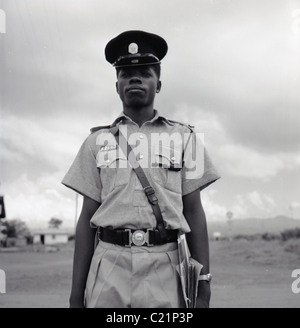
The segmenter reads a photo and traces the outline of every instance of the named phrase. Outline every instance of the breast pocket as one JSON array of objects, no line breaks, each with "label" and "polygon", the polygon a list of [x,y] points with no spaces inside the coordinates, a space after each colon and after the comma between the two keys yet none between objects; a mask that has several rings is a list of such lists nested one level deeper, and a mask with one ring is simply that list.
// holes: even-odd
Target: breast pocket
[{"label": "breast pocket", "polygon": [[126,157],[121,152],[117,151],[109,151],[105,152],[99,152],[97,158],[97,165],[100,169],[100,176],[104,192],[106,193],[112,191],[115,187],[124,185],[128,184],[130,176],[131,169],[129,165]]},{"label": "breast pocket", "polygon": [[181,152],[175,149],[168,147],[163,147],[155,152],[153,157],[154,159],[153,167],[151,171],[152,176],[154,181],[161,185],[165,188],[175,192],[181,192],[181,181],[182,159]]}]

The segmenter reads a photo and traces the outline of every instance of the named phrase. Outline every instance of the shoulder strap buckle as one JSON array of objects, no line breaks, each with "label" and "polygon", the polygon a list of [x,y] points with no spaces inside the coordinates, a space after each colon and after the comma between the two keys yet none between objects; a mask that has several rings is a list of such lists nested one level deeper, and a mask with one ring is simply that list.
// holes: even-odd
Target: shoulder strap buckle
[{"label": "shoulder strap buckle", "polygon": [[147,197],[149,202],[154,205],[158,203],[158,198],[156,197],[154,189],[150,185],[148,186],[144,188],[143,188],[145,193]]}]

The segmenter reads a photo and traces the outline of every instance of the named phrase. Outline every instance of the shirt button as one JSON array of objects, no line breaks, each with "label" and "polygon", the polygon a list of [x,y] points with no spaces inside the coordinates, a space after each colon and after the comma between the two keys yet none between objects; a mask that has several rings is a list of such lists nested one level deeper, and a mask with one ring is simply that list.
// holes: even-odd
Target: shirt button
[{"label": "shirt button", "polygon": [[141,154],[140,153],[139,159],[143,159],[145,157]]},{"label": "shirt button", "polygon": [[175,157],[172,157],[171,160],[173,163],[175,161]]},{"label": "shirt button", "polygon": [[140,135],[139,138],[142,139],[145,137],[142,135]]},{"label": "shirt button", "polygon": [[111,160],[108,160],[104,161],[108,164],[110,161]]}]

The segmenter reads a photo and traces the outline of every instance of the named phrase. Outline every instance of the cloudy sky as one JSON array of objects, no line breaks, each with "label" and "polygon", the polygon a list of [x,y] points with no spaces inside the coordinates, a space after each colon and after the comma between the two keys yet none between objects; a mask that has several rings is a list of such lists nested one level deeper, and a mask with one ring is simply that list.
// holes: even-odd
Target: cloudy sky
[{"label": "cloudy sky", "polygon": [[226,213],[231,210],[236,220],[251,217],[266,218],[282,214],[300,218],[300,30],[300,0],[292,0],[105,0],[0,0],[0,78],[1,92],[0,133],[0,193],[5,195],[7,218],[20,218],[32,225],[46,225],[51,217],[62,217],[65,226],[74,224],[75,212],[75,194],[60,184],[61,180],[74,158],[81,144],[88,134],[90,127],[111,123],[121,111],[121,103],[115,90],[115,71],[105,60],[103,50],[109,40],[126,29],[140,29],[159,34],[167,40],[170,49],[162,65],[162,90],[154,106],[168,117],[196,125],[198,131],[205,133],[205,144],[223,178],[203,191],[202,197],[208,220],[226,220]]}]

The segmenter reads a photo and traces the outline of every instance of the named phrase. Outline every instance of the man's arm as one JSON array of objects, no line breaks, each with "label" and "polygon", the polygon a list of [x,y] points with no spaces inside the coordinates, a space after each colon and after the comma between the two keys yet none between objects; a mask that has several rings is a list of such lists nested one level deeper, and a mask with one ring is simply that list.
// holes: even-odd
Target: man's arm
[{"label": "man's arm", "polygon": [[95,235],[96,229],[90,228],[90,220],[93,215],[101,204],[95,201],[88,197],[84,197],[82,209],[76,228],[75,243],[74,258],[73,265],[72,288],[70,298],[70,308],[79,307],[84,307],[84,295],[85,291],[86,283],[91,261],[94,251],[94,247]]},{"label": "man's arm", "polygon": [[[209,265],[209,246],[207,228],[206,217],[202,206],[200,194],[200,189],[199,189],[183,197],[183,213],[192,231],[186,235],[188,244],[192,257],[203,265],[202,269],[201,274],[206,274],[210,272]],[[210,288],[210,284],[206,281],[199,281],[198,293],[197,302],[197,307],[209,307],[210,297],[211,293]]]}]

